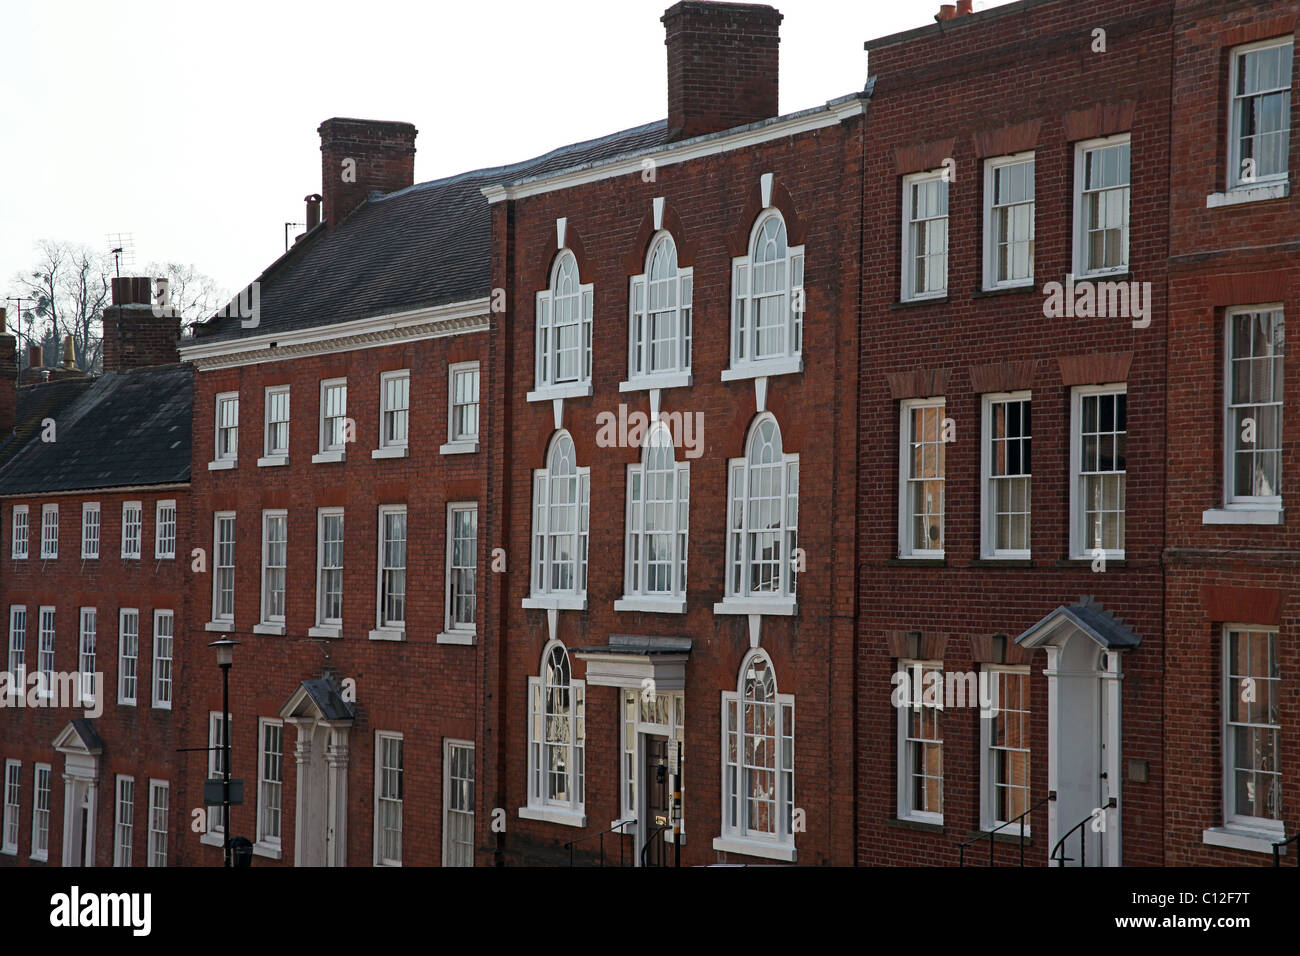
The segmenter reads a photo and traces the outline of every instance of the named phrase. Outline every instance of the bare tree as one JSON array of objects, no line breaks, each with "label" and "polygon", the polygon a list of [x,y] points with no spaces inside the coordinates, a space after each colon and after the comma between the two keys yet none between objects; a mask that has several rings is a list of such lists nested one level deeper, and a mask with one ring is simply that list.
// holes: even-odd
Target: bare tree
[{"label": "bare tree", "polygon": [[153,279],[167,279],[167,297],[170,305],[180,316],[183,330],[210,317],[227,302],[230,296],[212,277],[197,271],[194,265],[171,262],[162,263],[152,262],[146,268],[147,274]]},{"label": "bare tree", "polygon": [[21,310],[18,330],[29,343],[59,342],[69,334],[73,339],[77,365],[84,373],[97,369],[102,359],[102,313],[110,298],[111,259],[80,244],[46,239],[37,243],[37,264],[30,272],[17,274],[13,281],[19,296],[35,300],[35,305]]}]

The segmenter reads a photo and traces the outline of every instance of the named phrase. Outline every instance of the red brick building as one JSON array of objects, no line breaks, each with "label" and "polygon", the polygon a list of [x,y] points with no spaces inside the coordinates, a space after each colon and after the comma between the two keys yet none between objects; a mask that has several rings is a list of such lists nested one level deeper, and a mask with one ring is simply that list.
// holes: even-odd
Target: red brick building
[{"label": "red brick building", "polygon": [[[91,380],[72,370],[71,355],[60,369],[30,373],[0,427],[7,439],[0,449],[0,488],[5,536],[0,602],[6,613],[6,682],[18,692],[5,695],[0,715],[0,756],[4,761],[2,864],[154,866],[176,864],[185,819],[176,800],[181,781],[180,690],[186,669],[182,647],[188,608],[185,582],[190,536],[189,483],[192,370],[176,361],[177,318],[153,313],[147,280],[113,280],[113,305],[104,311],[105,374]],[[13,374],[13,336],[0,336],[0,369]]]}]

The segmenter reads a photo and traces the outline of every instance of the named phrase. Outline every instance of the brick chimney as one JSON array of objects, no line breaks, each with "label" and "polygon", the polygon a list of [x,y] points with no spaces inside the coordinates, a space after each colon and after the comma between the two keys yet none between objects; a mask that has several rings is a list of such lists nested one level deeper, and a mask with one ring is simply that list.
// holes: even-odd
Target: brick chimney
[{"label": "brick chimney", "polygon": [[318,129],[321,138],[323,211],[324,218],[331,229],[366,200],[371,191],[391,192],[411,186],[414,181],[414,162],[416,129],[411,123],[378,121],[335,117],[324,121]]},{"label": "brick chimney", "polygon": [[0,441],[8,436],[14,428],[16,419],[16,394],[18,365],[17,344],[16,337],[8,333],[6,322],[6,309],[0,306]]},{"label": "brick chimney", "polygon": [[662,18],[666,33],[668,92],[668,123],[671,139],[684,139],[733,128],[779,115],[779,26],[783,18],[775,8],[765,5],[683,0],[667,10]]},{"label": "brick chimney", "polygon": [[180,329],[180,315],[154,315],[151,280],[146,277],[121,277],[111,279],[113,304],[105,309],[103,315],[103,368],[105,372],[119,372],[134,368],[174,363],[179,361],[177,348]]}]

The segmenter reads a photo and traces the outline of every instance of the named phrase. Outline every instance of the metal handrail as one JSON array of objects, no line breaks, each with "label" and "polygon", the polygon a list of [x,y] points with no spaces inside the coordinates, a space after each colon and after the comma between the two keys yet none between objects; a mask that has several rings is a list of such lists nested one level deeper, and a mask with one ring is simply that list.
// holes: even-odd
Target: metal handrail
[{"label": "metal handrail", "polygon": [[[959,844],[959,867],[964,867],[964,855],[965,849],[985,839],[989,840],[989,867],[994,866],[994,844],[993,835],[1004,828],[1021,821],[1046,803],[1056,799],[1056,791],[1049,791],[1047,795],[1019,815],[989,830],[970,840]],[[1019,832],[1019,846],[1020,866],[1024,867],[1024,825],[1021,824]]]},{"label": "metal handrail", "polygon": [[[636,823],[636,819],[620,820],[607,829],[580,837],[565,843],[564,848],[570,852],[570,860],[569,867],[575,867],[575,853],[574,849],[577,844],[593,839],[600,839],[600,866],[604,868],[605,860],[603,838],[607,834],[617,831],[623,832],[624,827]],[[620,866],[624,866],[624,843],[620,840]]]},{"label": "metal handrail", "polygon": [[[1059,867],[1064,867],[1067,861],[1064,852],[1064,845],[1067,839],[1093,819],[1096,811],[1093,811],[1063,835],[1054,847],[1049,858],[1057,861]],[[1086,837],[1081,835],[1081,846],[1080,867],[1086,867]],[[1103,809],[1111,809],[1118,806],[1116,798],[1112,797]]]},{"label": "metal handrail", "polygon": [[[1288,838],[1272,843],[1273,861],[1273,866],[1278,869],[1281,865],[1281,851],[1284,846],[1293,843],[1297,843],[1297,848],[1300,849],[1300,830],[1297,833]],[[1299,862],[1296,866],[1300,866]]]},{"label": "metal handrail", "polygon": [[641,866],[645,867],[649,865],[647,856],[652,843],[658,838],[660,839],[661,854],[660,859],[660,865],[663,866],[663,861],[662,852],[666,842],[663,839],[663,835],[670,827],[667,825],[659,825],[654,827],[641,849]]}]

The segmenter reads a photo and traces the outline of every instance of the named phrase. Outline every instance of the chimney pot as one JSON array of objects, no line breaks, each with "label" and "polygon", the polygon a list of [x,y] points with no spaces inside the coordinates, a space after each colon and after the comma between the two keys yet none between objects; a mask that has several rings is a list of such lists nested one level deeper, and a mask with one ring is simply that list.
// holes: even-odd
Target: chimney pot
[{"label": "chimney pot", "polygon": [[973,13],[973,0],[957,0],[956,11],[956,16],[964,16]]},{"label": "chimney pot", "polygon": [[28,363],[29,369],[39,369],[44,366],[42,345],[35,343],[29,343],[28,348]]},{"label": "chimney pot", "polygon": [[955,4],[950,3],[946,3],[941,5],[938,13],[936,19],[940,21],[947,21],[953,19],[957,14],[957,9]]},{"label": "chimney pot", "polygon": [[63,367],[70,370],[75,369],[75,351],[73,339],[71,335],[65,335],[63,342]]},{"label": "chimney pot", "polygon": [[139,305],[152,305],[152,280],[147,277],[113,277],[111,280],[112,302],[114,306]]},{"label": "chimney pot", "polygon": [[306,230],[309,232],[319,224],[321,219],[321,205],[323,197],[319,194],[314,193],[305,197],[306,207]]}]

